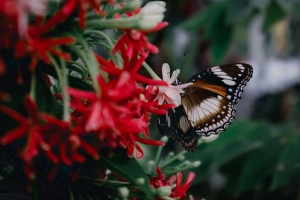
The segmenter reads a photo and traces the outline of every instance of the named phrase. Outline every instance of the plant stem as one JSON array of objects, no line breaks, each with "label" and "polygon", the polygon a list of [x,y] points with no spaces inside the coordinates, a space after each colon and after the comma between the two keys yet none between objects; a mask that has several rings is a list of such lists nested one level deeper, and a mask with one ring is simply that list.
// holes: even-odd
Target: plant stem
[{"label": "plant stem", "polygon": [[157,80],[161,80],[162,79],[158,76],[157,75],[152,69],[146,62],[143,62],[142,64],[143,66],[147,71],[153,79]]},{"label": "plant stem", "polygon": [[30,95],[33,100],[35,100],[35,96],[36,84],[36,77],[35,70],[32,70],[31,73],[31,82],[30,91]]},{"label": "plant stem", "polygon": [[[49,59],[50,59],[53,66],[55,70],[58,77],[59,84],[60,86],[63,99],[63,119],[64,121],[69,122],[70,118],[69,105],[69,97],[67,93],[66,86],[67,88],[66,82],[67,84],[67,80],[64,79],[67,79],[65,71],[67,69],[60,69],[59,65],[58,64],[54,58],[49,54],[48,55]],[[62,67],[66,68],[67,67],[62,65]]]}]

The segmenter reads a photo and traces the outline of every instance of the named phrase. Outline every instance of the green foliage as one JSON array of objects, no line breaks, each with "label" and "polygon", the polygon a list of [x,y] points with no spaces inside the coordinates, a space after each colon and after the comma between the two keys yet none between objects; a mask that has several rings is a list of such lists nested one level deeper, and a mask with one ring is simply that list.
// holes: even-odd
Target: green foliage
[{"label": "green foliage", "polygon": [[210,3],[197,13],[188,19],[181,22],[179,26],[186,28],[191,31],[197,31],[202,28],[204,31],[203,39],[210,42],[210,51],[213,65],[220,64],[228,52],[230,45],[231,45],[233,32],[237,27],[244,26],[259,14],[264,16],[264,21],[261,29],[265,32],[269,31],[274,24],[286,16],[287,13],[294,12],[298,14],[299,10],[294,7],[299,7],[299,3],[295,0],[242,0],[226,0],[222,1],[214,1]]},{"label": "green foliage", "polygon": [[300,135],[298,131],[293,131],[294,126],[290,124],[278,125],[274,125],[264,122],[234,122],[225,133],[220,134],[219,138],[213,142],[201,145],[194,153],[187,155],[188,159],[200,159],[202,163],[198,170],[195,183],[199,183],[205,181],[214,172],[218,170],[227,178],[226,188],[229,192],[236,196],[240,195],[247,191],[252,190],[258,186],[263,184],[270,178],[271,182],[267,188],[272,191],[288,183],[296,177],[300,175],[300,163],[299,159],[300,155]]},{"label": "green foliage", "polygon": [[[126,151],[127,153],[127,151],[123,149],[119,149],[118,154],[116,154],[110,155],[111,152],[107,151],[102,151],[101,156],[99,163],[106,168],[119,175],[125,179],[130,183],[136,185],[144,194],[147,199],[152,199],[153,197],[153,193],[151,192],[149,182],[144,170],[136,160],[135,158],[128,158]],[[143,179],[142,183],[137,183],[138,179]]]}]

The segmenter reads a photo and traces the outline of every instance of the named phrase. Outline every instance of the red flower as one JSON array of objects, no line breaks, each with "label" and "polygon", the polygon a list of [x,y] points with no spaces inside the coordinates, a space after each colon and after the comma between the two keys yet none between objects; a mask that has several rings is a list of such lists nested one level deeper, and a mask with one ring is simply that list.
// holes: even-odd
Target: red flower
[{"label": "red flower", "polygon": [[160,22],[154,29],[145,31],[139,30],[130,29],[128,30],[122,30],[125,32],[119,39],[115,45],[114,49],[112,50],[112,54],[114,54],[119,51],[123,52],[122,53],[126,52],[127,56],[131,58],[136,55],[134,50],[138,50],[142,55],[147,55],[148,51],[152,53],[158,53],[158,48],[150,43],[148,41],[146,34],[148,34],[156,32],[167,26],[169,24],[166,22]]},{"label": "red flower", "polygon": [[67,53],[62,51],[58,48],[59,46],[74,43],[75,40],[71,37],[53,38],[44,38],[34,37],[32,38],[28,38],[25,40],[20,40],[16,43],[15,50],[15,57],[18,58],[30,56],[32,57],[32,62],[29,67],[30,69],[34,69],[36,65],[38,60],[41,60],[46,63],[49,64],[51,63],[49,58],[47,54],[52,54],[56,56],[60,57],[66,60],[70,60],[70,55]]},{"label": "red flower", "polygon": [[[106,12],[102,10],[100,6],[102,1],[103,0],[67,0],[61,9],[60,9],[44,24],[40,24],[31,28],[30,32],[32,33],[34,32],[38,34],[39,35],[47,32],[52,29],[58,24],[63,23],[73,12],[78,11],[79,20],[79,24],[82,29],[86,29],[85,17],[88,10],[90,8],[94,9],[100,16],[105,16]],[[116,3],[112,0],[106,2],[112,4]]]},{"label": "red flower", "polygon": [[[157,165],[156,170],[158,176],[156,177],[151,177],[149,178],[150,184],[150,186],[154,188],[158,188],[164,186],[171,186],[176,180],[176,186],[173,188],[171,193],[169,197],[182,200],[187,200],[187,191],[195,177],[195,173],[191,172],[188,175],[188,177],[185,184],[183,186],[182,183],[182,173],[180,172],[178,172],[176,176],[172,176],[169,180],[166,180],[166,176],[163,173],[159,168]],[[158,197],[158,199],[162,199],[160,198]]]},{"label": "red flower", "polygon": [[123,71],[118,80],[112,80],[106,84],[100,76],[98,78],[98,83],[102,92],[100,98],[93,92],[83,91],[69,88],[69,93],[72,98],[71,105],[80,116],[85,124],[85,131],[90,132],[95,132],[100,141],[100,145],[103,147],[107,146],[111,148],[121,147],[123,148],[127,148],[129,157],[133,157],[135,151],[137,159],[143,157],[143,151],[137,143],[138,142],[150,145],[163,145],[162,141],[158,141],[141,138],[139,133],[143,133],[149,137],[148,128],[148,119],[147,114],[143,108],[143,103],[140,96],[145,89],[137,86],[135,81],[127,71]]},{"label": "red flower", "polygon": [[[45,1],[35,0],[1,0],[0,3],[0,18],[3,18],[11,25],[17,30],[21,38],[25,38],[27,35],[27,30],[29,14],[33,13],[34,14],[39,16],[44,15],[46,2]],[[1,21],[3,24],[2,20]]]},{"label": "red flower", "polygon": [[[27,163],[27,165],[31,166],[32,160],[40,154],[39,149],[46,151],[50,150],[49,149],[49,145],[45,143],[45,142],[41,136],[41,132],[39,130],[40,127],[38,110],[36,105],[30,97],[31,96],[25,96],[25,106],[28,113],[28,118],[24,117],[15,111],[11,109],[4,106],[0,105],[0,111],[8,115],[20,123],[16,128],[11,131],[6,133],[0,140],[1,144],[4,145],[11,144],[17,140],[26,138],[26,144],[22,148],[21,158]],[[25,168],[32,173],[28,173],[27,176],[32,179],[34,175],[33,174],[33,170]]]},{"label": "red flower", "polygon": [[[22,116],[9,108],[0,105],[0,110],[19,122],[19,125],[13,130],[5,134],[0,140],[1,144],[6,145],[13,143],[17,140],[22,139],[26,139],[25,143],[21,148],[21,157],[24,162],[24,169],[27,176],[31,179],[33,179],[35,174],[34,169],[35,158],[45,155],[48,159],[50,161],[56,165],[63,163],[67,165],[71,165],[75,162],[82,163],[85,161],[85,154],[92,156],[95,160],[99,160],[98,150],[100,149],[91,139],[90,141],[80,125],[74,127],[70,123],[59,120],[47,114],[39,114],[36,104],[28,95],[25,99],[25,104],[28,114],[28,119]],[[53,178],[53,172],[51,176]]]},{"label": "red flower", "polygon": [[117,78],[121,75],[123,71],[126,71],[130,73],[130,75],[135,81],[149,85],[163,85],[167,86],[166,82],[160,80],[156,80],[144,77],[139,74],[138,71],[142,65],[142,64],[145,60],[147,56],[146,55],[142,55],[140,56],[138,51],[135,48],[134,53],[135,57],[129,58],[127,55],[126,50],[125,50],[121,52],[124,63],[123,62],[123,67],[122,69],[118,68],[112,60],[108,61],[101,57],[95,54],[95,55],[97,59],[100,64],[100,68],[110,74],[111,79]]}]

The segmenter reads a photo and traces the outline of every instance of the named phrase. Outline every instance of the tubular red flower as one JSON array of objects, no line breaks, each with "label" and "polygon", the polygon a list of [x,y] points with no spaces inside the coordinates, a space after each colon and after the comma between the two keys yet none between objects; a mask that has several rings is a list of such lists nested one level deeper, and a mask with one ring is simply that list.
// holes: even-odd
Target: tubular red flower
[{"label": "tubular red flower", "polygon": [[[51,63],[49,58],[47,54],[49,53],[69,61],[70,55],[56,48],[58,47],[58,46],[70,44],[75,42],[74,38],[70,37],[63,37],[61,38],[29,38],[26,40],[20,40],[16,43],[15,50],[15,57],[18,58],[30,56],[34,58],[32,62],[37,63],[35,59],[40,59],[44,62],[48,64],[50,64]],[[30,65],[30,68],[32,69],[36,66]]]},{"label": "tubular red flower", "polygon": [[[154,188],[158,188],[164,186],[171,186],[176,180],[176,186],[173,188],[171,193],[169,197],[182,200],[187,200],[187,191],[195,177],[195,174],[192,172],[189,173],[188,176],[186,183],[182,186],[182,173],[180,172],[177,173],[176,176],[172,176],[168,179],[170,180],[166,180],[166,177],[157,165],[156,170],[156,172],[158,176],[152,177],[149,178],[150,184],[150,186]],[[159,199],[162,199],[158,197],[156,197]]]}]

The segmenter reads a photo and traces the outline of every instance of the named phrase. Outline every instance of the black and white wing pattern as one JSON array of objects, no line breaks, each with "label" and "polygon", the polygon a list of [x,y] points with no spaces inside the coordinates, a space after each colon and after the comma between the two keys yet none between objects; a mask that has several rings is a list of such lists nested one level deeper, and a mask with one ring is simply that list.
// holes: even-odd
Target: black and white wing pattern
[{"label": "black and white wing pattern", "polygon": [[[220,133],[222,131],[226,130],[227,126],[232,122],[235,116],[235,106],[241,98],[243,91],[243,89],[252,76],[253,70],[251,66],[247,64],[240,63],[236,64],[231,64],[213,67],[203,72],[198,73],[187,80],[186,83],[194,83],[186,88],[185,87],[185,92],[182,96],[182,109],[178,108],[169,120],[175,120],[170,123],[169,130],[169,134],[175,138],[178,137],[177,141],[181,142],[182,146],[186,148],[187,150],[192,151],[196,148],[195,142],[192,142],[194,146],[186,145],[191,143],[190,142],[196,140],[193,138],[189,141],[186,136],[184,141],[182,138],[187,135],[197,138],[197,135],[207,136]],[[158,120],[158,128],[160,133],[164,135],[167,132],[162,127]],[[188,126],[184,123],[180,123],[181,115],[183,115],[188,122],[190,126]],[[161,119],[163,115],[159,115],[157,119]],[[189,128],[188,129],[184,129],[183,125]],[[170,116],[170,109],[168,113]],[[180,112],[177,114],[177,110]]]},{"label": "black and white wing pattern", "polygon": [[176,141],[181,143],[183,147],[184,148],[189,151],[194,151],[198,143],[198,139],[196,131],[190,124],[184,112],[183,107],[182,105],[179,106],[173,109],[169,109],[167,114],[165,115],[158,115],[158,128],[161,135],[166,135]]}]

